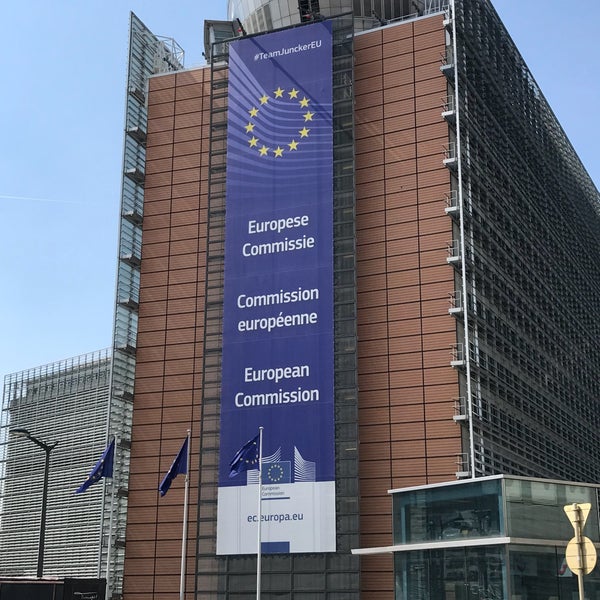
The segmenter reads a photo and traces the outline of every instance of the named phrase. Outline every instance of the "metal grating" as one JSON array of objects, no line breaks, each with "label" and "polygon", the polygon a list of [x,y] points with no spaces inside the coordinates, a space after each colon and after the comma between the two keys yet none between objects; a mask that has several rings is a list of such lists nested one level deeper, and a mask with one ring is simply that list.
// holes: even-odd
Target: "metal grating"
[{"label": "metal grating", "polygon": [[449,120],[450,139],[455,139],[459,128],[462,183],[452,176],[463,210],[457,227],[464,227],[463,254],[466,258],[464,271],[457,271],[457,289],[466,289],[465,320],[468,324],[470,380],[462,375],[463,391],[470,401],[471,452],[473,475],[504,473],[595,482],[600,478],[600,449],[597,440],[600,419],[597,408],[600,386],[597,375],[600,364],[599,336],[600,284],[600,196],[490,3],[485,0],[455,0],[455,11],[447,20],[451,42],[456,41],[455,77],[449,70],[449,92],[457,98],[458,126]]}]

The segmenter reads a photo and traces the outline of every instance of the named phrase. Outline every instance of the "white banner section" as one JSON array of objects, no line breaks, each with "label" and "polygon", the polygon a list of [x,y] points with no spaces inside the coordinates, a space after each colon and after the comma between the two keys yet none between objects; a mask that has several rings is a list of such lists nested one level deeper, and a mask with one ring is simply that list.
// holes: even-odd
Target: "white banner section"
[{"label": "white banner section", "polygon": [[[263,553],[335,552],[335,481],[305,482],[282,484],[262,484],[262,516],[261,543]],[[250,485],[218,488],[217,555],[241,554],[256,554],[258,533],[257,529],[258,515],[258,484]]]}]

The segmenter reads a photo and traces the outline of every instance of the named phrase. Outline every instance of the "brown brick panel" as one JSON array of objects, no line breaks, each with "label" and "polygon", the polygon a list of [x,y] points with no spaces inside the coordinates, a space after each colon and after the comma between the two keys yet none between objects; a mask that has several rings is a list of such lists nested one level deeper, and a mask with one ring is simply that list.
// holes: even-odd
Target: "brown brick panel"
[{"label": "brown brick panel", "polygon": [[144,233],[148,232],[150,241],[157,241],[165,239],[164,234],[161,238],[160,232],[156,235],[150,234],[151,230],[167,230],[171,220],[171,216],[168,214],[158,214],[154,215],[145,215],[144,226]]},{"label": "brown brick panel", "polygon": [[[177,99],[175,107],[175,114],[178,115],[189,114],[198,112],[198,104],[199,106],[198,97],[194,94],[198,93],[199,86],[185,86],[188,90],[188,92],[184,94],[177,93]],[[184,97],[190,94],[193,95],[190,97]]]},{"label": "brown brick panel", "polygon": [[373,290],[384,289],[386,288],[386,279],[385,274],[381,273],[379,274],[367,275],[363,275],[362,278],[364,282],[365,288]]},{"label": "brown brick panel", "polygon": [[[413,86],[415,79],[415,71],[411,54],[398,58],[394,62],[394,70],[387,70],[382,77],[381,82],[386,91],[391,88],[395,88],[401,86],[404,88],[407,98],[411,97],[409,90]],[[410,111],[405,114],[415,116]]]},{"label": "brown brick panel", "polygon": [[[358,320],[359,325],[363,325],[367,326],[370,324],[374,324],[381,323],[385,324],[387,321],[387,307],[383,306],[384,307],[368,307],[361,311],[359,322]],[[386,350],[386,356],[387,354],[387,348]]]},{"label": "brown brick panel", "polygon": [[[365,212],[361,218],[357,220],[357,234],[359,243],[371,244],[385,238],[385,233],[386,213],[382,210],[372,210],[374,211]],[[379,204],[379,202],[373,202],[370,197],[362,204]],[[383,202],[383,195],[377,198]],[[365,235],[364,239],[360,237]]]},{"label": "brown brick panel", "polygon": [[398,239],[390,239],[385,245],[388,255],[388,259],[395,256],[404,255],[414,253],[418,243],[418,236],[409,237]]},{"label": "brown brick panel", "polygon": [[361,184],[380,180],[383,176],[384,172],[384,168],[383,164],[381,165],[370,165],[369,167],[365,167],[356,170],[356,182],[359,186]]},{"label": "brown brick panel", "polygon": [[419,206],[419,218],[422,220],[437,218],[444,214],[444,210],[446,206],[446,201],[442,202],[438,200],[434,200],[436,201],[421,203]]},{"label": "brown brick panel", "polygon": [[354,79],[357,83],[363,80],[382,75],[382,63],[379,59],[369,62],[365,62],[357,63],[355,68],[354,75]]},{"label": "brown brick panel", "polygon": [[[410,284],[400,287],[388,287],[388,297],[389,305],[392,307],[396,304],[402,304],[406,302],[418,302],[422,295],[421,289],[422,287],[418,282],[410,280]],[[390,318],[397,318],[396,308],[391,308],[390,313]]]},{"label": "brown brick panel", "polygon": [[152,134],[160,132],[173,131],[174,123],[174,116],[170,116],[148,120],[148,134]]},{"label": "brown brick panel", "polygon": [[[378,32],[374,32],[375,35],[369,36],[361,36],[355,38],[355,63],[357,67],[360,65],[380,60],[382,55],[381,41],[377,42],[375,40]],[[369,46],[362,46],[367,41],[371,42]],[[371,40],[367,40],[370,36]]]},{"label": "brown brick panel", "polygon": [[147,173],[145,180],[146,185],[146,189],[148,190],[154,187],[167,186],[171,184],[171,172],[160,171],[158,172],[151,172]]},{"label": "brown brick panel", "polygon": [[414,43],[412,36],[400,37],[395,37],[400,33],[401,27],[397,27],[395,28],[384,31],[384,42],[382,52],[386,64],[393,64],[394,61],[388,60],[406,54],[412,55]]},{"label": "brown brick panel", "polygon": [[[174,597],[179,587],[179,573],[183,492],[183,478],[176,479],[167,497],[159,499],[157,487],[179,449],[188,428],[192,429],[192,456],[191,507],[196,503],[197,469],[198,402],[191,400],[199,397],[201,387],[205,252],[208,145],[202,137],[208,131],[201,114],[208,101],[207,69],[200,69],[152,79],[150,83],[145,201],[144,238],[140,298],[139,329],[132,443],[127,552],[125,567],[124,595],[127,600]],[[189,590],[193,589],[194,542],[188,546]],[[196,513],[192,508],[189,515],[189,540],[195,539]]]},{"label": "brown brick panel", "polygon": [[146,160],[146,175],[157,173],[163,173],[171,170],[173,161],[172,156],[172,147],[166,145],[161,147],[161,152],[157,153],[156,157],[151,160]]},{"label": "brown brick panel", "polygon": [[195,125],[193,126],[185,127],[178,129],[173,132],[173,141],[177,143],[182,142],[187,142],[187,141],[204,139],[204,137],[209,135],[209,131],[207,126],[201,125]]},{"label": "brown brick panel", "polygon": [[[173,141],[173,136],[174,134],[172,130],[167,130],[165,131],[158,131],[147,134],[147,145],[156,144],[158,147],[170,145]],[[156,158],[164,157],[159,153]]]},{"label": "brown brick panel", "polygon": [[[456,321],[448,314],[449,296],[454,289],[454,271],[446,262],[448,242],[452,239],[452,221],[444,212],[450,177],[442,162],[449,129],[441,116],[442,99],[446,96],[446,81],[439,68],[445,49],[441,17],[406,23],[357,37],[357,84],[356,109],[357,219],[359,374],[359,414],[361,498],[361,546],[391,545],[391,500],[386,493],[389,488],[426,483],[454,473],[456,456],[460,451],[460,429],[453,421],[453,399],[458,393],[457,373],[450,366],[450,347],[456,340]],[[391,560],[383,570],[380,557],[362,559],[361,586],[366,598],[375,598],[393,589]],[[380,57],[384,57],[382,70],[369,68],[369,64]],[[380,81],[386,91],[381,98]]]},{"label": "brown brick panel", "polygon": [[162,187],[162,189],[158,186],[152,186],[152,194],[146,194],[146,198],[151,197],[145,200],[144,211],[146,211],[147,207],[151,207],[153,205],[157,202],[162,202],[171,200],[171,188],[170,183]]},{"label": "brown brick panel", "polygon": [[194,112],[192,113],[176,114],[174,118],[174,127],[177,129],[182,129],[202,125],[202,115],[198,112]]},{"label": "brown brick panel", "polygon": [[169,117],[173,117],[175,113],[174,112],[174,106],[171,98],[169,100],[163,103],[155,103],[152,108],[154,118]]},{"label": "brown brick panel", "polygon": [[[174,99],[175,74],[173,73],[158,77],[150,77],[148,81],[148,85],[150,92],[158,92],[158,90],[164,90],[166,89],[172,92]],[[151,96],[149,93],[149,97]]]}]

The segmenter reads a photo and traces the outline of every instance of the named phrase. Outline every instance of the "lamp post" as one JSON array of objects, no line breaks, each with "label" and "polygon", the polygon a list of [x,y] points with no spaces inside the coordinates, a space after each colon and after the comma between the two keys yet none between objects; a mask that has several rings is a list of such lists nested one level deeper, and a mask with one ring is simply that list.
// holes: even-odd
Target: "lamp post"
[{"label": "lamp post", "polygon": [[42,498],[38,552],[37,567],[37,578],[43,578],[43,567],[46,523],[47,503],[50,456],[50,452],[57,446],[58,442],[50,445],[45,443],[34,436],[26,429],[22,428],[13,428],[8,433],[14,437],[26,438],[44,450],[45,454],[44,476],[43,483]]}]

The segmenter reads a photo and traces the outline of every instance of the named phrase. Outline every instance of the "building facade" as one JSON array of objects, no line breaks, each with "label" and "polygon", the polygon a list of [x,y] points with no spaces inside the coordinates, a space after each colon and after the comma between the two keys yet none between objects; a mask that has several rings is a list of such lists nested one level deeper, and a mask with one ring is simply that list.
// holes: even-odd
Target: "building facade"
[{"label": "building facade", "polygon": [[[333,40],[333,282],[336,552],[266,554],[262,561],[263,598],[373,600],[405,597],[395,583],[392,556],[351,555],[351,549],[392,545],[392,509],[387,490],[503,473],[590,482],[599,480],[597,349],[600,284],[598,193],[493,8],[487,0],[456,0],[397,13],[383,11],[367,31],[349,15],[332,18]],[[124,598],[175,598],[179,588],[183,500],[179,482],[160,500],[156,489],[190,428],[192,459],[185,588],[189,598],[251,598],[255,596],[256,558],[251,555],[216,555],[223,342],[224,259],[227,177],[229,78],[227,44],[219,44],[208,66],[149,78],[143,190],[144,196],[129,489]],[[271,28],[250,6],[243,11],[231,4],[249,35]],[[354,7],[319,8],[309,25]],[[299,25],[302,17],[288,10],[290,20],[272,24]],[[272,14],[282,7],[271,1]]]},{"label": "building facade", "polygon": [[167,73],[183,68],[184,53],[173,39],[155,35],[131,12],[129,39],[129,57],[126,83],[123,160],[116,283],[110,392],[111,413],[109,431],[118,434],[118,443],[115,449],[116,460],[123,465],[110,500],[114,516],[109,525],[110,529],[103,541],[110,563],[107,568],[107,597],[120,597],[122,592],[125,545],[125,526],[127,515],[129,465],[137,332],[138,323],[142,227],[144,212],[144,175],[146,160],[147,105],[147,81],[150,76],[157,73]]},{"label": "building facade", "polygon": [[30,440],[18,438],[10,434],[13,429],[25,429],[34,437],[52,448],[49,454],[47,500],[43,562],[43,576],[96,578],[105,573],[106,547],[102,548],[103,529],[110,519],[110,505],[104,501],[109,494],[110,484],[98,483],[83,494],[73,493],[83,483],[106,446],[111,365],[111,351],[103,350],[16,373],[7,375],[4,382],[0,436],[2,447],[0,498],[0,572],[3,577],[36,577],[42,510],[45,462],[45,452]]}]

